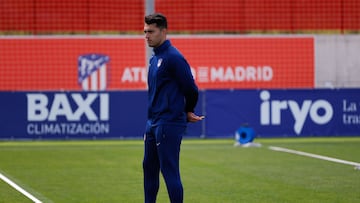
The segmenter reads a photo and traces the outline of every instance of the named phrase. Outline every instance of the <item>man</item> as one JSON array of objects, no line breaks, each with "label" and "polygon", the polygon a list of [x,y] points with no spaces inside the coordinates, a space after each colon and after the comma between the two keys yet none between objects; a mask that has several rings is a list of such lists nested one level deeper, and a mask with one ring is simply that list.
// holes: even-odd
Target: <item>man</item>
[{"label": "man", "polygon": [[180,176],[179,165],[179,158],[181,141],[186,128],[187,122],[196,122],[201,120],[205,117],[194,114],[194,109],[198,99],[198,89],[195,83],[188,63],[178,50],[172,46],[171,42],[166,38],[167,34],[167,20],[165,16],[157,13],[145,16],[144,33],[148,46],[153,48],[154,54],[151,58],[148,73],[148,118],[144,140],[144,157],[143,162],[145,203],[155,203],[159,187],[159,180],[160,170],[164,178],[171,203],[183,203],[183,188]]}]

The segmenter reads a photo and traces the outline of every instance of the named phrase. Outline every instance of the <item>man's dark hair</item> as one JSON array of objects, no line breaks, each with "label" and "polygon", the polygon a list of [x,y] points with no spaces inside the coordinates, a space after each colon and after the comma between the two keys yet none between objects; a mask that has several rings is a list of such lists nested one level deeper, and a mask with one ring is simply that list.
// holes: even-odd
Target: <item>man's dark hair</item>
[{"label": "man's dark hair", "polygon": [[145,23],[149,25],[152,24],[156,24],[156,28],[157,27],[161,29],[166,28],[167,30],[167,20],[165,16],[163,14],[159,13],[156,13],[152,14],[145,16]]}]

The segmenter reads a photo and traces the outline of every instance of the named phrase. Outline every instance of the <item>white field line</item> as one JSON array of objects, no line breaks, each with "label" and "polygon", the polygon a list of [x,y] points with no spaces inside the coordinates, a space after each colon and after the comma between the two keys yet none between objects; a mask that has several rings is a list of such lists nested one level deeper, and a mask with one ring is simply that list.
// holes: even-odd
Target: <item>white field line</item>
[{"label": "white field line", "polygon": [[2,179],[4,181],[19,192],[26,196],[28,198],[32,200],[33,202],[38,203],[42,203],[41,201],[28,192],[26,191],[15,183],[2,174],[0,172],[0,179]]},{"label": "white field line", "polygon": [[285,152],[300,155],[315,158],[328,161],[345,164],[350,165],[357,167],[360,167],[360,163],[349,161],[338,159],[326,156],[319,155],[305,152],[294,150],[289,149],[280,147],[270,146],[269,147],[270,150]]}]

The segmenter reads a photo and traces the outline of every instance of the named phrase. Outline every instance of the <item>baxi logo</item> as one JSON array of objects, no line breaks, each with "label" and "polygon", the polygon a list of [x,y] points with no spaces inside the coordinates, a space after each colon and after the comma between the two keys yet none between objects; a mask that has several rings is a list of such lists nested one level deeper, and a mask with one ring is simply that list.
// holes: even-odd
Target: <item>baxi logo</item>
[{"label": "baxi logo", "polygon": [[[28,121],[57,121],[59,117],[65,117],[67,121],[81,121],[81,118],[85,118],[89,121],[109,121],[109,95],[106,93],[96,94],[98,93],[87,93],[85,98],[79,93],[73,93],[69,94],[63,93],[55,93],[53,99],[49,99],[49,95],[41,93],[28,93],[27,96],[27,115]],[[97,103],[98,107],[94,110],[93,104]]]},{"label": "baxi logo", "polygon": [[78,57],[78,79],[79,83],[82,87],[82,89],[86,91],[91,90],[93,91],[106,90],[108,84],[107,83],[108,78],[107,75],[108,69],[107,65],[110,60],[111,59],[107,56],[102,54],[85,54],[87,55],[82,55]]},{"label": "baxi logo", "polygon": [[110,125],[108,121],[110,120],[109,99],[109,93],[87,93],[84,95],[80,93],[27,93],[27,118],[28,122],[27,129],[27,134],[38,135],[87,135],[108,134],[110,131]]},{"label": "baxi logo", "polygon": [[262,102],[260,106],[260,121],[261,125],[281,125],[281,115],[282,111],[290,110],[295,122],[294,125],[294,130],[297,135],[300,134],[304,126],[305,121],[309,114],[311,120],[316,124],[323,125],[327,123],[332,119],[333,115],[333,107],[328,101],[321,99],[313,101],[311,100],[303,100],[302,105],[293,100],[270,100],[270,91],[261,91],[260,96]]}]

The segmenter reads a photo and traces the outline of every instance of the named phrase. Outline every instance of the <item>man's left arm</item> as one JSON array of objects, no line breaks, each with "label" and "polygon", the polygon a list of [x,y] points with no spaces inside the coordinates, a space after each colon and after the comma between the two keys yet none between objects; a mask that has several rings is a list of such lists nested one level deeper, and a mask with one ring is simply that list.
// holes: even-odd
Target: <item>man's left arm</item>
[{"label": "man's left arm", "polygon": [[176,60],[174,65],[175,69],[175,77],[178,82],[185,97],[185,111],[187,114],[187,120],[190,122],[196,122],[201,120],[205,117],[203,116],[197,116],[194,112],[194,110],[198,100],[198,88],[195,83],[191,70],[190,66],[184,58],[181,57],[177,60]]}]

